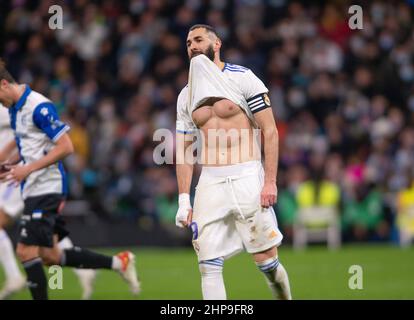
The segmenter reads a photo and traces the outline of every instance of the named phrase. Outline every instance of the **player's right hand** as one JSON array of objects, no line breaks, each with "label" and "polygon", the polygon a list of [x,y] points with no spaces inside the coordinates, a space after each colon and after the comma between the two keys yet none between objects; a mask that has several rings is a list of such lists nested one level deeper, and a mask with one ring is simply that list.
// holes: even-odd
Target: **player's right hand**
[{"label": "player's right hand", "polygon": [[268,208],[274,205],[277,201],[277,196],[278,192],[277,187],[275,183],[266,183],[265,181],[261,194],[261,206],[264,208]]},{"label": "player's right hand", "polygon": [[176,216],[176,225],[181,228],[189,226],[192,220],[192,209],[189,194],[180,194],[179,197],[179,207]]},{"label": "player's right hand", "polygon": [[180,208],[179,208],[177,212],[176,219],[176,225],[181,228],[187,227],[191,224],[192,218],[192,208],[186,208],[188,209]]}]

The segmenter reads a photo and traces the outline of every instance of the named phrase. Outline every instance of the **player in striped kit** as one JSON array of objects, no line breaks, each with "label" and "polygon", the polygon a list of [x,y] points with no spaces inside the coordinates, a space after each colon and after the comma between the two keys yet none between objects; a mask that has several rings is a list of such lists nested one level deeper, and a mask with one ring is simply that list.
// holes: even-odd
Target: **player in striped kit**
[{"label": "player in striped kit", "polygon": [[[26,279],[21,273],[16,262],[12,245],[7,233],[4,229],[20,217],[23,211],[24,205],[20,192],[20,187],[9,183],[0,183],[0,262],[2,263],[6,277],[6,281],[4,286],[0,292],[0,300],[5,298],[26,287]],[[78,277],[82,288],[82,299],[89,299],[93,292],[93,283],[96,276],[96,271],[91,269],[73,269]],[[13,131],[10,127],[10,119],[8,110],[4,107],[0,105],[0,150],[4,147],[4,143],[14,139]],[[64,249],[74,247],[69,237],[66,237],[59,242],[59,249]]]},{"label": "player in striped kit", "polygon": [[[66,175],[61,160],[68,155],[73,152],[73,145],[67,132],[70,128],[60,120],[53,103],[41,94],[34,91],[27,85],[21,85],[16,82],[6,69],[4,64],[0,59],[0,103],[9,109],[10,125],[14,133],[14,139],[6,143],[0,151],[0,163],[9,162],[13,164],[7,167],[7,171],[0,174],[0,180],[20,185],[24,206],[19,226],[19,238],[16,250],[18,258],[22,263],[27,275],[27,282],[33,299],[40,300],[48,299],[48,292],[46,276],[42,264],[51,265],[58,265],[86,269],[111,269],[117,271],[128,283],[132,292],[136,294],[140,291],[140,285],[137,278],[134,255],[128,251],[122,252],[115,256],[107,256],[78,247],[59,248],[58,242],[67,237],[69,233],[65,228],[65,224],[60,214],[67,194]],[[17,147],[18,153],[14,153]]]}]

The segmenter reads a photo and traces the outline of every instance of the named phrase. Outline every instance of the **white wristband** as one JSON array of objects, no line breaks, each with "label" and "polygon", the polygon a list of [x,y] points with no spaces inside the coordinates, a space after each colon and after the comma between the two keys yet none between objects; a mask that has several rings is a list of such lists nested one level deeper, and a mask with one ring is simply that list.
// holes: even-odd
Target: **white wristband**
[{"label": "white wristband", "polygon": [[179,194],[179,197],[178,202],[180,207],[183,206],[187,206],[191,207],[190,196],[188,193],[183,193]]}]

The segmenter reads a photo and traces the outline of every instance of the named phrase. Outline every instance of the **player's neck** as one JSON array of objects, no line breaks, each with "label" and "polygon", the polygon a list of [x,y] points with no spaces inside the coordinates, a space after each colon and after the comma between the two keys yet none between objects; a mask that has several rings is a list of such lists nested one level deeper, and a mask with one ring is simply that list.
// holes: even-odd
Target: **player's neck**
[{"label": "player's neck", "polygon": [[219,70],[223,70],[223,69],[225,65],[225,63],[218,58],[214,60],[214,63],[221,69]]},{"label": "player's neck", "polygon": [[17,84],[12,84],[11,89],[11,91],[13,103],[17,103],[24,93],[25,89],[26,89],[26,85],[22,84],[19,84],[15,83]]}]

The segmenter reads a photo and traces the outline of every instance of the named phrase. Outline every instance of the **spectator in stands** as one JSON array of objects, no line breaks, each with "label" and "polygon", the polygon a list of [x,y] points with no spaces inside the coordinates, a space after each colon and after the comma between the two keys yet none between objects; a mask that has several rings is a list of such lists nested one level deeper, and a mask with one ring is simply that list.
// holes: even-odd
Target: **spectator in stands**
[{"label": "spectator in stands", "polygon": [[[301,179],[312,174],[307,167],[308,158],[315,144],[324,146],[326,166],[325,176],[344,193],[344,204],[363,215],[367,212],[362,207],[367,184],[373,184],[369,199],[384,199],[384,205],[394,210],[397,193],[408,186],[405,171],[414,161],[414,72],[412,39],[414,35],[413,3],[401,0],[396,2],[378,1],[364,4],[364,29],[352,31],[347,27],[348,5],[297,1],[169,1],[105,1],[101,4],[76,1],[63,3],[64,25],[63,30],[51,30],[48,26],[48,1],[5,1],[0,14],[0,54],[6,61],[16,79],[51,97],[55,103],[61,116],[72,124],[76,153],[64,163],[70,167],[70,199],[90,199],[99,216],[114,219],[128,219],[155,223],[169,215],[158,204],[160,193],[148,192],[159,182],[158,177],[164,169],[151,162],[152,135],[155,128],[174,128],[177,94],[186,85],[188,65],[183,44],[190,24],[208,22],[215,26],[223,40],[224,60],[249,67],[268,84],[275,116],[280,133],[279,211],[288,226],[293,221],[295,204],[291,199]],[[356,190],[344,179],[351,170],[361,181],[361,190]],[[379,213],[376,232],[386,239],[387,228],[380,223],[385,217]],[[174,175],[173,167],[167,167],[170,176]],[[366,239],[365,234],[357,233],[359,238]],[[172,196],[174,192],[163,190]]]}]

